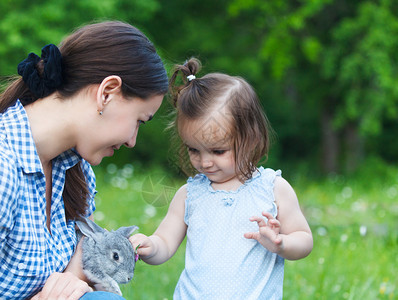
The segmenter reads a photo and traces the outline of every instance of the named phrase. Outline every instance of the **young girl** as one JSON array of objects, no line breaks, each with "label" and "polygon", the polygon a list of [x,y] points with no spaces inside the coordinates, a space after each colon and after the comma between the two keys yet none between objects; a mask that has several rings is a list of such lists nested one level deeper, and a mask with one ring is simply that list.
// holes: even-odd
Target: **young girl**
[{"label": "young girl", "polygon": [[131,237],[132,246],[139,247],[138,252],[142,260],[150,264],[160,264],[166,261],[174,254],[186,235],[187,241],[185,268],[181,275],[174,293],[174,299],[282,299],[284,259],[294,260],[304,258],[311,252],[313,244],[312,235],[308,224],[300,209],[296,195],[289,183],[281,177],[281,172],[256,166],[262,156],[267,154],[269,143],[268,123],[255,93],[250,85],[241,78],[217,73],[212,73],[200,78],[194,77],[201,65],[197,59],[191,59],[182,66],[177,66],[170,83],[174,84],[179,72],[187,79],[185,85],[175,88],[174,101],[177,111],[175,124],[191,165],[199,174],[188,179],[188,183],[178,190],[171,203],[166,216],[154,234],[150,238],[140,233]]}]

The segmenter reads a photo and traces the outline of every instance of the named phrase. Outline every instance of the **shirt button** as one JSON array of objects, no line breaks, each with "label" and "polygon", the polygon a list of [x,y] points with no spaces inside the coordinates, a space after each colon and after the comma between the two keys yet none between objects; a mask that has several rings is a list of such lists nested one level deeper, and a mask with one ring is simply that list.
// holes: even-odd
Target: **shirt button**
[{"label": "shirt button", "polygon": [[17,267],[18,267],[19,270],[23,269],[27,266],[23,263],[19,263]]}]

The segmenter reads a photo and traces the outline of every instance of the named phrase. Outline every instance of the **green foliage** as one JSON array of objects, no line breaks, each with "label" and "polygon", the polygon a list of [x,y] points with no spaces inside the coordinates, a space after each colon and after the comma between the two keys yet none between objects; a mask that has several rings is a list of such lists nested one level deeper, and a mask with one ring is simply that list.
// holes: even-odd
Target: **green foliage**
[{"label": "green foliage", "polygon": [[[16,73],[16,66],[31,51],[39,53],[42,46],[48,43],[58,44],[66,34],[78,26],[97,20],[116,19],[132,23],[141,29],[153,41],[164,60],[169,71],[175,63],[181,63],[191,56],[197,56],[203,63],[202,75],[214,70],[244,77],[253,85],[278,136],[277,142],[271,150],[271,156],[279,163],[299,160],[318,167],[322,151],[327,151],[322,146],[328,134],[335,134],[339,149],[336,164],[342,164],[344,153],[362,153],[379,155],[390,160],[397,161],[394,143],[379,143],[394,135],[395,126],[390,126],[398,116],[398,85],[396,85],[398,53],[397,0],[359,1],[331,0],[276,0],[272,1],[254,0],[221,0],[217,1],[173,0],[168,1],[150,0],[73,0],[69,1],[51,0],[30,1],[22,0],[2,0],[0,6],[3,16],[0,20],[0,78]],[[166,166],[168,162],[169,136],[162,132],[167,123],[168,104],[164,104],[153,122],[141,130],[135,151],[122,150],[113,160],[105,160],[121,165],[127,162],[138,161],[148,165],[159,164]],[[352,129],[360,136],[356,145],[359,150],[346,147],[343,137],[347,128]],[[329,132],[321,131],[324,114],[331,115],[331,124]]]},{"label": "green foliage", "polygon": [[[168,69],[191,56],[198,56],[203,62],[203,73],[219,71],[244,77],[253,85],[277,134],[277,138],[271,150],[268,165],[275,168],[290,166],[283,172],[295,188],[314,234],[315,245],[313,253],[307,258],[296,262],[286,262],[285,299],[395,299],[398,294],[396,275],[398,237],[396,232],[398,211],[398,169],[381,163],[378,155],[396,164],[398,149],[395,141],[397,132],[398,86],[395,82],[397,77],[398,47],[398,2],[394,0],[361,1],[329,0],[232,0],[171,0],[167,1],[153,0],[40,0],[36,1],[16,0],[0,0],[0,7],[0,77],[16,74],[16,65],[31,52],[40,53],[41,47],[48,43],[58,43],[74,28],[95,20],[116,19],[132,23],[142,30],[154,42]],[[184,180],[173,178],[168,160],[169,136],[163,132],[168,122],[169,105],[165,102],[153,120],[140,129],[136,147],[132,150],[122,149],[112,158],[104,159],[103,168],[97,166],[98,190],[96,220],[108,229],[134,224],[140,226],[140,231],[149,235],[153,232],[167,211],[167,206],[157,206],[142,197],[143,182],[152,174],[163,174],[174,181],[171,191],[182,185]],[[340,138],[346,126],[354,124],[364,139],[365,150],[377,157],[366,161],[350,178],[333,173],[324,179],[314,179],[319,174],[318,161],[322,140],[320,118],[325,111],[332,114],[333,127]],[[171,299],[173,290],[184,264],[183,246],[173,259],[161,266],[156,267],[138,263],[133,283],[122,288],[127,299]],[[294,173],[290,161],[297,162]]]},{"label": "green foliage", "polygon": [[[322,80],[334,87],[329,88],[329,95],[339,99],[335,119],[335,125],[340,128],[353,121],[359,122],[360,131],[364,134],[379,134],[384,116],[397,117],[397,87],[395,83],[397,54],[395,50],[398,42],[397,36],[398,20],[389,1],[378,3],[363,1],[354,4],[350,3],[349,9],[339,1],[323,1],[302,1],[299,6],[296,1],[275,1],[265,4],[261,1],[251,1],[247,3],[240,1],[234,1],[229,8],[232,14],[237,15],[243,11],[252,10],[258,10],[258,18],[269,19],[271,15],[273,20],[263,24],[263,29],[267,32],[262,39],[262,44],[259,50],[260,58],[269,63],[273,77],[279,79],[286,79],[292,69],[296,72],[302,72],[303,64],[310,69],[316,69],[322,71],[308,75],[314,82]],[[338,14],[340,18],[335,18],[332,23],[329,19]],[[323,100],[322,106],[328,106],[327,102]],[[324,89],[324,85],[320,83],[319,88]],[[320,79],[314,77],[321,75]]]},{"label": "green foliage", "polygon": [[387,117],[392,118],[397,118],[397,110],[398,88],[395,82],[398,70],[396,62],[398,58],[396,51],[398,44],[397,36],[398,32],[398,19],[392,10],[388,2],[378,4],[371,2],[363,2],[358,7],[356,15],[351,18],[346,18],[334,29],[333,38],[334,45],[328,49],[328,60],[325,68],[325,74],[330,78],[336,78],[336,84],[343,93],[343,102],[336,116],[336,124],[341,127],[346,121],[359,120],[360,131],[364,134],[376,134],[380,133],[383,118]]},{"label": "green foliage", "polygon": [[136,0],[132,1],[122,0],[105,0],[101,1],[89,0],[72,0],[68,1],[56,0],[26,1],[22,0],[14,1],[2,0],[0,6],[3,16],[0,20],[0,35],[2,42],[0,45],[0,76],[16,74],[16,67],[19,62],[26,57],[29,52],[34,52],[40,55],[40,50],[45,44],[52,43],[57,44],[61,41],[63,37],[76,28],[95,20],[116,19],[137,24],[141,22],[150,20],[159,7],[157,0],[148,0],[144,1]]},{"label": "green foliage", "polygon": [[[361,299],[365,300],[382,299],[395,299],[398,294],[398,284],[396,280],[396,266],[398,262],[398,235],[396,231],[398,216],[398,167],[387,166],[378,159],[372,159],[356,174],[350,177],[335,174],[323,179],[316,180],[304,173],[284,172],[285,176],[296,190],[303,211],[312,229],[314,240],[314,248],[309,257],[298,261],[285,261],[284,299]],[[120,168],[113,166],[106,169],[99,167],[95,169],[98,181],[97,209],[94,216],[98,223],[110,230],[121,226],[138,225],[141,233],[149,235],[153,233],[165,215],[173,194],[186,180],[176,179],[168,185],[173,191],[163,205],[156,205],[143,193],[147,188],[145,183],[149,177],[156,178],[155,174],[170,177],[170,173],[157,168],[153,169],[134,168],[128,165]],[[126,299],[172,299],[174,288],[184,267],[185,242],[172,259],[159,266],[151,266],[138,261],[133,282],[121,287]],[[162,192],[155,187],[153,197],[158,197]]]},{"label": "green foliage", "polygon": [[[313,124],[325,122],[324,116],[331,115],[332,128],[325,132],[325,127],[320,127],[323,131],[317,133],[320,138],[318,142],[325,141],[330,134],[335,136],[335,147],[340,148],[338,155],[345,153],[363,153],[370,148],[363,150],[360,141],[354,145],[340,139],[349,130],[359,136],[358,141],[367,140],[367,145],[373,144],[371,139],[378,135],[382,135],[382,128],[389,119],[394,120],[398,115],[397,111],[398,101],[396,84],[398,55],[396,51],[398,40],[397,36],[398,20],[396,12],[397,1],[332,1],[328,0],[308,1],[246,1],[235,0],[229,7],[230,13],[237,18],[252,12],[257,11],[256,23],[262,27],[263,33],[256,48],[260,58],[266,65],[277,84],[287,87],[286,99],[300,104],[300,118],[309,118]],[[333,156],[328,153],[328,148],[323,148],[323,156]],[[344,161],[343,157],[338,156],[338,161]],[[294,115],[294,110],[288,112]]]}]

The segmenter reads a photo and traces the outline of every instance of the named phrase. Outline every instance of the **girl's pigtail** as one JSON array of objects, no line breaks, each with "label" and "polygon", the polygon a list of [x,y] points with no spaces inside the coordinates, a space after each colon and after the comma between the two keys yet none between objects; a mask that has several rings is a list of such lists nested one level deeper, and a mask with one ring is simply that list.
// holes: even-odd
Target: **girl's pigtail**
[{"label": "girl's pigtail", "polygon": [[[201,64],[199,60],[195,58],[191,58],[182,65],[177,65],[174,67],[174,71],[170,79],[169,83],[170,91],[172,98],[172,103],[175,108],[181,91],[191,84],[191,82],[194,82],[196,78],[196,74],[201,70]],[[183,84],[179,85],[176,81],[178,76],[181,72],[181,76]]]}]

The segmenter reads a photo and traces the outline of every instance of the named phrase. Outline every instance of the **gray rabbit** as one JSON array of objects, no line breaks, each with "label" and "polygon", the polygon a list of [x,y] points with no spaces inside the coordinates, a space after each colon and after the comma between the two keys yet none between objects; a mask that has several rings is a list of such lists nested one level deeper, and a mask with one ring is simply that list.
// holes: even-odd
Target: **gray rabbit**
[{"label": "gray rabbit", "polygon": [[139,227],[136,226],[122,227],[114,231],[109,232],[102,228],[94,222],[87,218],[81,218],[75,222],[85,237],[82,242],[82,255],[83,271],[89,280],[93,282],[96,289],[111,292],[122,295],[121,291],[118,285],[127,283],[133,278],[136,259],[136,255],[132,245],[127,238]]}]

